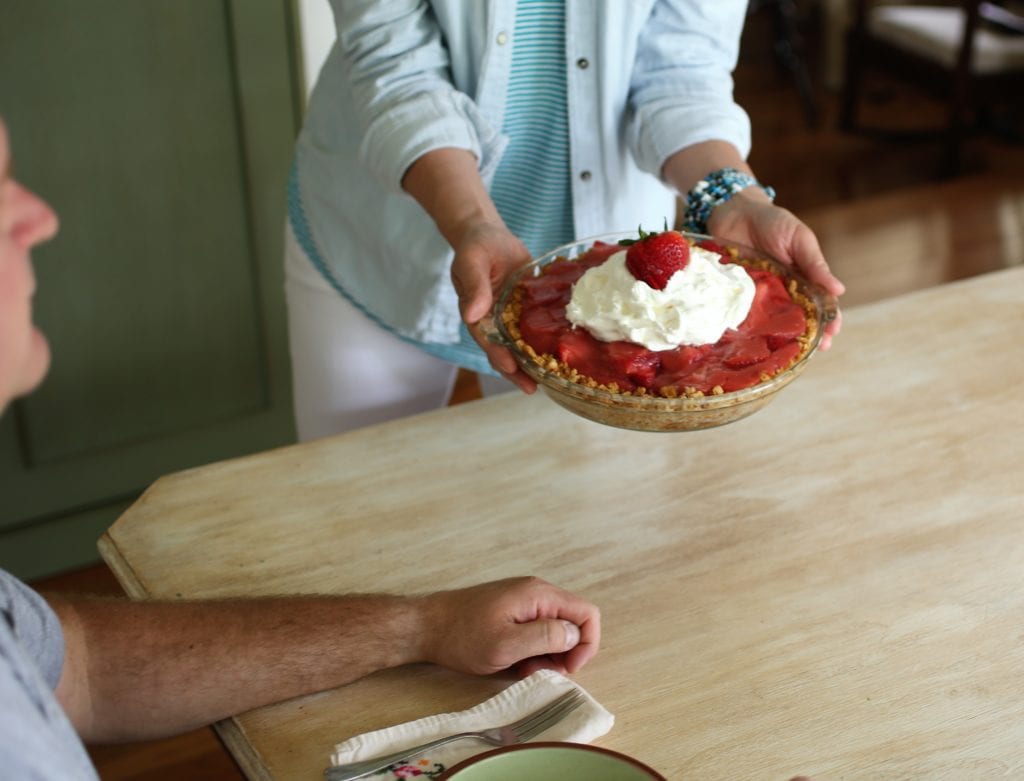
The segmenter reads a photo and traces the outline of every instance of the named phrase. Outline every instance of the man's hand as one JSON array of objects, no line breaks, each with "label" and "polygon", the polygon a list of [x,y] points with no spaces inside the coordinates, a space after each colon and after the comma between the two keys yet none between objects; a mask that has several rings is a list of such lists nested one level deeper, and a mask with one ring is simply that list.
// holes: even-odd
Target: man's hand
[{"label": "man's hand", "polygon": [[598,652],[601,631],[599,610],[596,606],[538,578],[526,577],[503,580],[459,590],[435,593],[420,599],[424,622],[422,655],[424,659],[462,672],[488,674],[514,667],[524,676],[540,669],[550,669],[564,673],[575,673]]},{"label": "man's hand", "polygon": [[[758,249],[784,262],[793,264],[809,279],[837,297],[845,291],[844,285],[831,272],[816,238],[810,228],[789,211],[774,205],[762,191],[756,188],[748,188],[713,210],[709,219],[708,229],[713,235]],[[832,339],[841,329],[841,312],[826,328],[821,341],[821,349],[828,350]]]},{"label": "man's hand", "polygon": [[574,673],[596,653],[600,639],[600,617],[596,606],[536,578],[520,578],[416,597],[382,595],[306,596],[206,601],[141,601],[49,597],[60,618],[65,638],[65,662],[56,694],[81,736],[95,743],[164,737],[267,704],[342,685],[376,671],[414,662],[434,662],[466,673],[487,674],[515,666],[524,675],[541,668]]},{"label": "man's hand", "polygon": [[525,392],[534,393],[537,384],[518,367],[510,351],[502,346],[491,343],[480,330],[478,322],[491,312],[498,291],[510,272],[531,260],[526,246],[500,222],[480,222],[472,225],[462,232],[454,244],[455,254],[451,270],[452,281],[459,298],[460,312],[470,332],[486,354],[493,368]]}]

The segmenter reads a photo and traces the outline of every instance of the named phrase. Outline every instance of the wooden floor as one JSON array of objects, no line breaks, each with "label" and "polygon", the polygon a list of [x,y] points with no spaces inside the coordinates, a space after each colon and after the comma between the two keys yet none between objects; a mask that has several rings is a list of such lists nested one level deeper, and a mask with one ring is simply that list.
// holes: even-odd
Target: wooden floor
[{"label": "wooden floor", "polygon": [[[750,112],[755,130],[751,161],[760,178],[779,190],[779,203],[796,212],[814,228],[837,274],[847,282],[848,292],[842,304],[849,306],[1024,262],[1024,146],[989,136],[973,138],[968,149],[969,170],[959,179],[944,181],[939,178],[939,147],[935,144],[896,144],[843,135],[835,130],[836,96],[818,91],[822,120],[817,128],[806,127],[795,91],[784,73],[775,68],[760,28],[755,24],[746,34],[743,60],[737,74],[737,96]],[[238,779],[243,778],[212,732],[206,728],[174,739],[121,747],[92,747],[92,756],[104,781],[132,781],[144,779]],[[873,111],[910,122],[939,115],[939,107],[894,85],[882,83],[873,93]],[[120,593],[113,578],[103,565],[36,583],[41,588],[104,594]],[[479,395],[473,377],[465,374],[460,380],[456,401],[468,401]],[[843,349],[841,335],[834,349]]]}]

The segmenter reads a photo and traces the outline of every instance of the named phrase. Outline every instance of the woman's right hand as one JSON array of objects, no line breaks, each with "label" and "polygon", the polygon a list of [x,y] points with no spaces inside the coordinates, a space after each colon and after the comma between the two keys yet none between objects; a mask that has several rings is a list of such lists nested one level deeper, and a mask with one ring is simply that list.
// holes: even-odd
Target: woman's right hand
[{"label": "woman's right hand", "polygon": [[411,166],[403,177],[403,187],[429,214],[455,253],[451,268],[451,276],[459,301],[460,313],[470,332],[486,354],[493,368],[525,392],[533,393],[537,386],[517,365],[510,351],[489,341],[480,330],[479,322],[492,311],[497,292],[511,271],[529,262],[532,258],[526,247],[504,224],[478,172],[476,158],[468,150],[456,148],[439,148],[426,153]]},{"label": "woman's right hand", "polygon": [[470,332],[487,356],[493,368],[526,393],[534,393],[537,384],[519,368],[511,352],[506,348],[489,341],[480,329],[479,322],[492,311],[497,295],[509,274],[531,260],[530,253],[522,242],[500,221],[479,221],[471,224],[462,231],[453,243],[455,253],[451,269],[451,277],[459,299],[460,313]]}]

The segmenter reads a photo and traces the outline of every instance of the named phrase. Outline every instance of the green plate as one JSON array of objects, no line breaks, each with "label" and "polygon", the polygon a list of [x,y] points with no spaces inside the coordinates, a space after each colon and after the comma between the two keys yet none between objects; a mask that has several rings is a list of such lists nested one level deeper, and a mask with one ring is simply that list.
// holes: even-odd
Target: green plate
[{"label": "green plate", "polygon": [[457,764],[440,777],[439,781],[551,781],[639,781],[665,780],[663,776],[639,762],[616,752],[588,745],[568,743],[533,743],[496,749],[476,756]]}]

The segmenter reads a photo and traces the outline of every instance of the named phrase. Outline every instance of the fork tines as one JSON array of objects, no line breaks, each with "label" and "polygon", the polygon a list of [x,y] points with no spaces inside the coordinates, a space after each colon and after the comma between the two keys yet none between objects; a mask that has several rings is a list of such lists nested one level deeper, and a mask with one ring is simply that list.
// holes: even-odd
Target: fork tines
[{"label": "fork tines", "polygon": [[576,709],[583,703],[584,699],[580,691],[574,688],[560,696],[539,710],[527,716],[512,726],[512,731],[516,733],[522,742],[538,735]]}]

